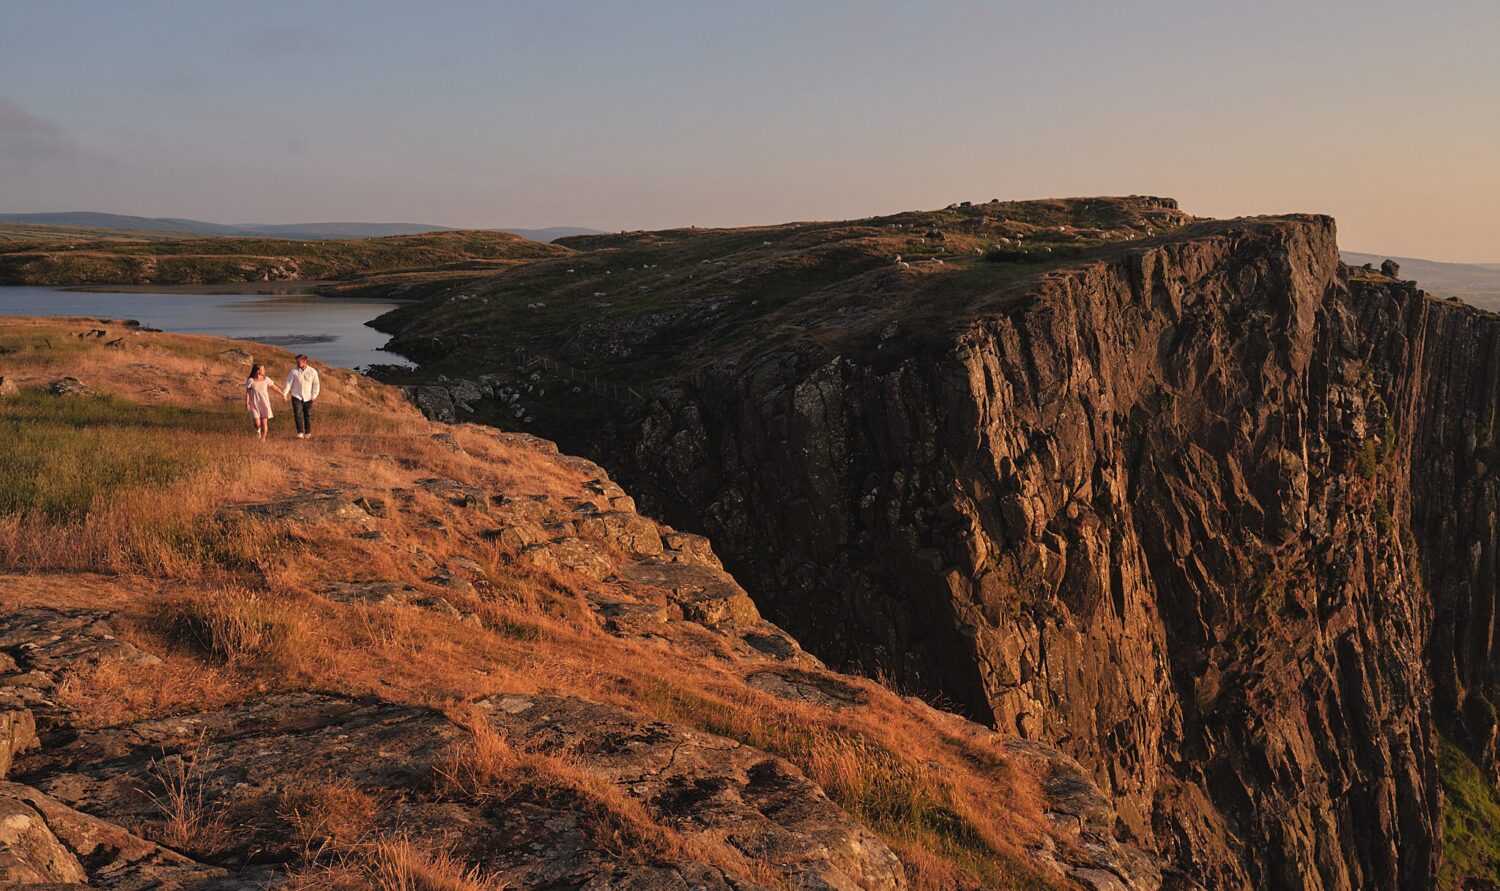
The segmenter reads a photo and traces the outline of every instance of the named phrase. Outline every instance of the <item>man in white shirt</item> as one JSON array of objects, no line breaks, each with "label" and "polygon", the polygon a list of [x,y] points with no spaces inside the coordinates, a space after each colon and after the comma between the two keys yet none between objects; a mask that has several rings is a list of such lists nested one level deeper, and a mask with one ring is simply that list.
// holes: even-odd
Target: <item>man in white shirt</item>
[{"label": "man in white shirt", "polygon": [[300,354],[296,357],[296,367],[291,370],[286,379],[284,390],[286,395],[291,401],[298,439],[311,438],[311,408],[320,391],[320,382],[317,370],[309,365],[308,356]]}]

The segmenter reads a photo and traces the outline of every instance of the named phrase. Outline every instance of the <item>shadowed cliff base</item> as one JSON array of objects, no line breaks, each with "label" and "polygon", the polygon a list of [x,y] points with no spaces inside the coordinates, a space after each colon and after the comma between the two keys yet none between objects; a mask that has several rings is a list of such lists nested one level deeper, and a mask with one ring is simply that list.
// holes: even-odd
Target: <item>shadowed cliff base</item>
[{"label": "shadowed cliff base", "polygon": [[1332,219],[1314,216],[1198,221],[1163,198],[980,203],[861,221],[567,238],[577,254],[460,285],[384,317],[399,349],[428,363],[410,382],[428,411],[539,431],[604,462],[666,518],[709,535],[761,608],[823,658],[941,698],[1005,732],[1056,744],[1079,758],[1116,797],[1122,828],[1153,839],[1174,869],[1168,883],[1267,888],[1433,888],[1441,858],[1436,728],[1444,728],[1495,778],[1493,635],[1496,491],[1493,476],[1497,317],[1426,296],[1408,283],[1340,265]]}]

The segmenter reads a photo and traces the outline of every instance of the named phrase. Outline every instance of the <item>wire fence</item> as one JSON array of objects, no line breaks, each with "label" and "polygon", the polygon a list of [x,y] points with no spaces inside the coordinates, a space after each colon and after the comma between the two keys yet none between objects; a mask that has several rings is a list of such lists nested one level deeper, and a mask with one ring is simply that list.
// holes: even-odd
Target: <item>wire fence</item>
[{"label": "wire fence", "polygon": [[545,375],[586,387],[590,392],[616,400],[648,402],[647,396],[630,386],[604,380],[599,374],[537,353],[532,353],[518,346],[515,350],[515,366],[523,373],[539,370]]}]

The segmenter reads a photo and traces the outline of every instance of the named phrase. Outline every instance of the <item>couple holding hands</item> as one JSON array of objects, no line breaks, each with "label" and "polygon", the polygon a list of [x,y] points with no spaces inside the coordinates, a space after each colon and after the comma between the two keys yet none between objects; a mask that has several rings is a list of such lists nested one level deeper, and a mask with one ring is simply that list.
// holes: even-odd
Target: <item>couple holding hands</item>
[{"label": "couple holding hands", "polygon": [[311,436],[311,407],[321,391],[318,371],[310,365],[307,355],[298,354],[296,358],[296,365],[287,375],[284,387],[279,387],[268,377],[265,366],[260,363],[253,364],[245,388],[246,408],[255,422],[257,438],[263,441],[269,436],[269,421],[273,416],[269,390],[274,389],[285,399],[290,399],[298,438],[305,439]]}]

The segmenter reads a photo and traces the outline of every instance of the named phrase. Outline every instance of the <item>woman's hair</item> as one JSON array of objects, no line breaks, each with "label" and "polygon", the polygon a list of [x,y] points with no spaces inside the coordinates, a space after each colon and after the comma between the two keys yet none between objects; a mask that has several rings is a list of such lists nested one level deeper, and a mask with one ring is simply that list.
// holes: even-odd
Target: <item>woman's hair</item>
[{"label": "woman's hair", "polygon": [[256,363],[252,365],[247,380],[252,380],[256,378],[259,373],[264,369],[264,365],[260,363]]}]

